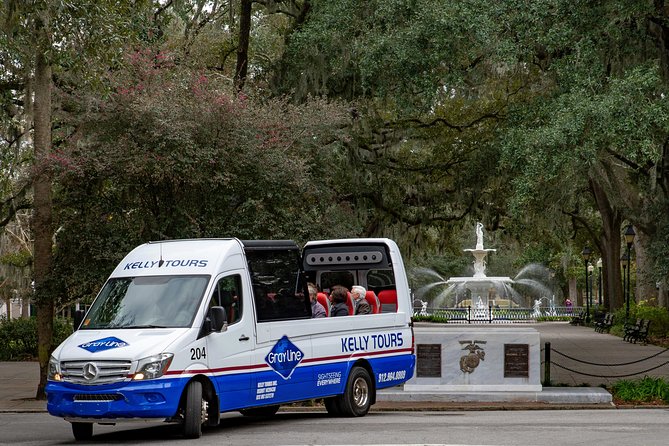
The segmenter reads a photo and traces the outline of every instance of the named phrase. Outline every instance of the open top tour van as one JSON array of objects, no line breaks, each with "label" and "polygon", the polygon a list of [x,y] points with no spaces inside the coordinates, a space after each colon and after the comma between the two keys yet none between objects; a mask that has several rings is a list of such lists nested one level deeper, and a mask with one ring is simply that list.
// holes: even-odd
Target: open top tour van
[{"label": "open top tour van", "polygon": [[[47,411],[70,422],[77,441],[92,437],[94,423],[156,420],[181,423],[185,437],[199,438],[203,425],[218,425],[220,412],[239,411],[245,415],[274,415],[281,404],[324,397],[327,412],[339,416],[364,416],[375,401],[377,389],[399,385],[412,377],[415,363],[409,286],[398,246],[390,239],[348,239],[308,242],[301,251],[293,241],[243,241],[233,238],[164,241],[141,245],[129,253],[114,270],[74,333],[52,352],[47,387]],[[312,318],[307,282],[314,282],[323,292],[318,297],[329,311],[328,292],[334,285],[366,287],[372,314],[352,315],[355,303],[349,301],[350,316]]]}]

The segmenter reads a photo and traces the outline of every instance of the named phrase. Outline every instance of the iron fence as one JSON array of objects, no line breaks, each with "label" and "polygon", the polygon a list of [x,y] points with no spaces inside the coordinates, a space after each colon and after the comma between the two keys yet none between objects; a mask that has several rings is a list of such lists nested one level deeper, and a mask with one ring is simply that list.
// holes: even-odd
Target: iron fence
[{"label": "iron fence", "polygon": [[562,306],[522,308],[500,308],[491,306],[487,307],[459,307],[455,308],[429,307],[419,305],[414,307],[414,316],[432,316],[437,320],[442,320],[448,323],[520,323],[533,321],[543,317],[569,317],[574,316],[581,311],[582,307],[566,307]]}]

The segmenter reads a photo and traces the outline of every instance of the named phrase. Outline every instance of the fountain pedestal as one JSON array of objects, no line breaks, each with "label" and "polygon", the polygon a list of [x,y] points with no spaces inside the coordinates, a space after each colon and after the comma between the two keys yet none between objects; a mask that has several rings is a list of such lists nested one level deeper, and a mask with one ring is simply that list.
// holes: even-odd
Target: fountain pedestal
[{"label": "fountain pedestal", "polygon": [[538,331],[532,328],[518,327],[488,327],[476,326],[466,327],[460,326],[427,326],[416,332],[415,342],[416,346],[417,362],[415,374],[404,386],[405,391],[448,392],[503,391],[523,391],[534,392],[542,390],[540,378],[540,336]]}]

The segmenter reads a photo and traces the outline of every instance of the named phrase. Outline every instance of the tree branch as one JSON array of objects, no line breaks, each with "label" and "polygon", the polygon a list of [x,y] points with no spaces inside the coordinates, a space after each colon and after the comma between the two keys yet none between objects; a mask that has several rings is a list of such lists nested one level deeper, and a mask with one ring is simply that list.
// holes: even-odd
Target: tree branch
[{"label": "tree branch", "polygon": [[32,202],[27,197],[27,192],[30,186],[30,183],[26,183],[16,194],[7,198],[7,199],[0,203],[0,208],[5,216],[0,222],[0,227],[5,227],[15,216],[19,210],[30,209],[32,206]]}]

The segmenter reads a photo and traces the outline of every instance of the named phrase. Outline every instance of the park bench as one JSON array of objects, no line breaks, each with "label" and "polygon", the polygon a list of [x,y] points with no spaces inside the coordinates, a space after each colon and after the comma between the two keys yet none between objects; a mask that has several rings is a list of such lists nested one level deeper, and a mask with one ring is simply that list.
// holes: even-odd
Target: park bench
[{"label": "park bench", "polygon": [[625,324],[624,329],[624,334],[623,339],[629,342],[636,343],[641,341],[644,345],[648,342],[649,329],[651,321],[647,319],[637,319],[634,324]]},{"label": "park bench", "polygon": [[624,333],[623,336],[623,340],[630,342],[632,339],[635,333],[639,331],[641,327],[642,319],[637,319],[634,323],[629,322],[625,322],[623,329]]},{"label": "park bench", "polygon": [[585,310],[581,310],[577,315],[573,316],[572,317],[571,321],[569,323],[572,325],[583,325],[585,321]]},{"label": "park bench", "polygon": [[648,340],[649,330],[650,325],[651,321],[646,319],[641,319],[639,324],[634,326],[630,334],[627,338],[628,342],[638,343],[637,341],[646,345]]},{"label": "park bench", "polygon": [[607,312],[602,320],[595,322],[595,331],[600,333],[609,332],[613,324],[614,320],[614,314]]}]

